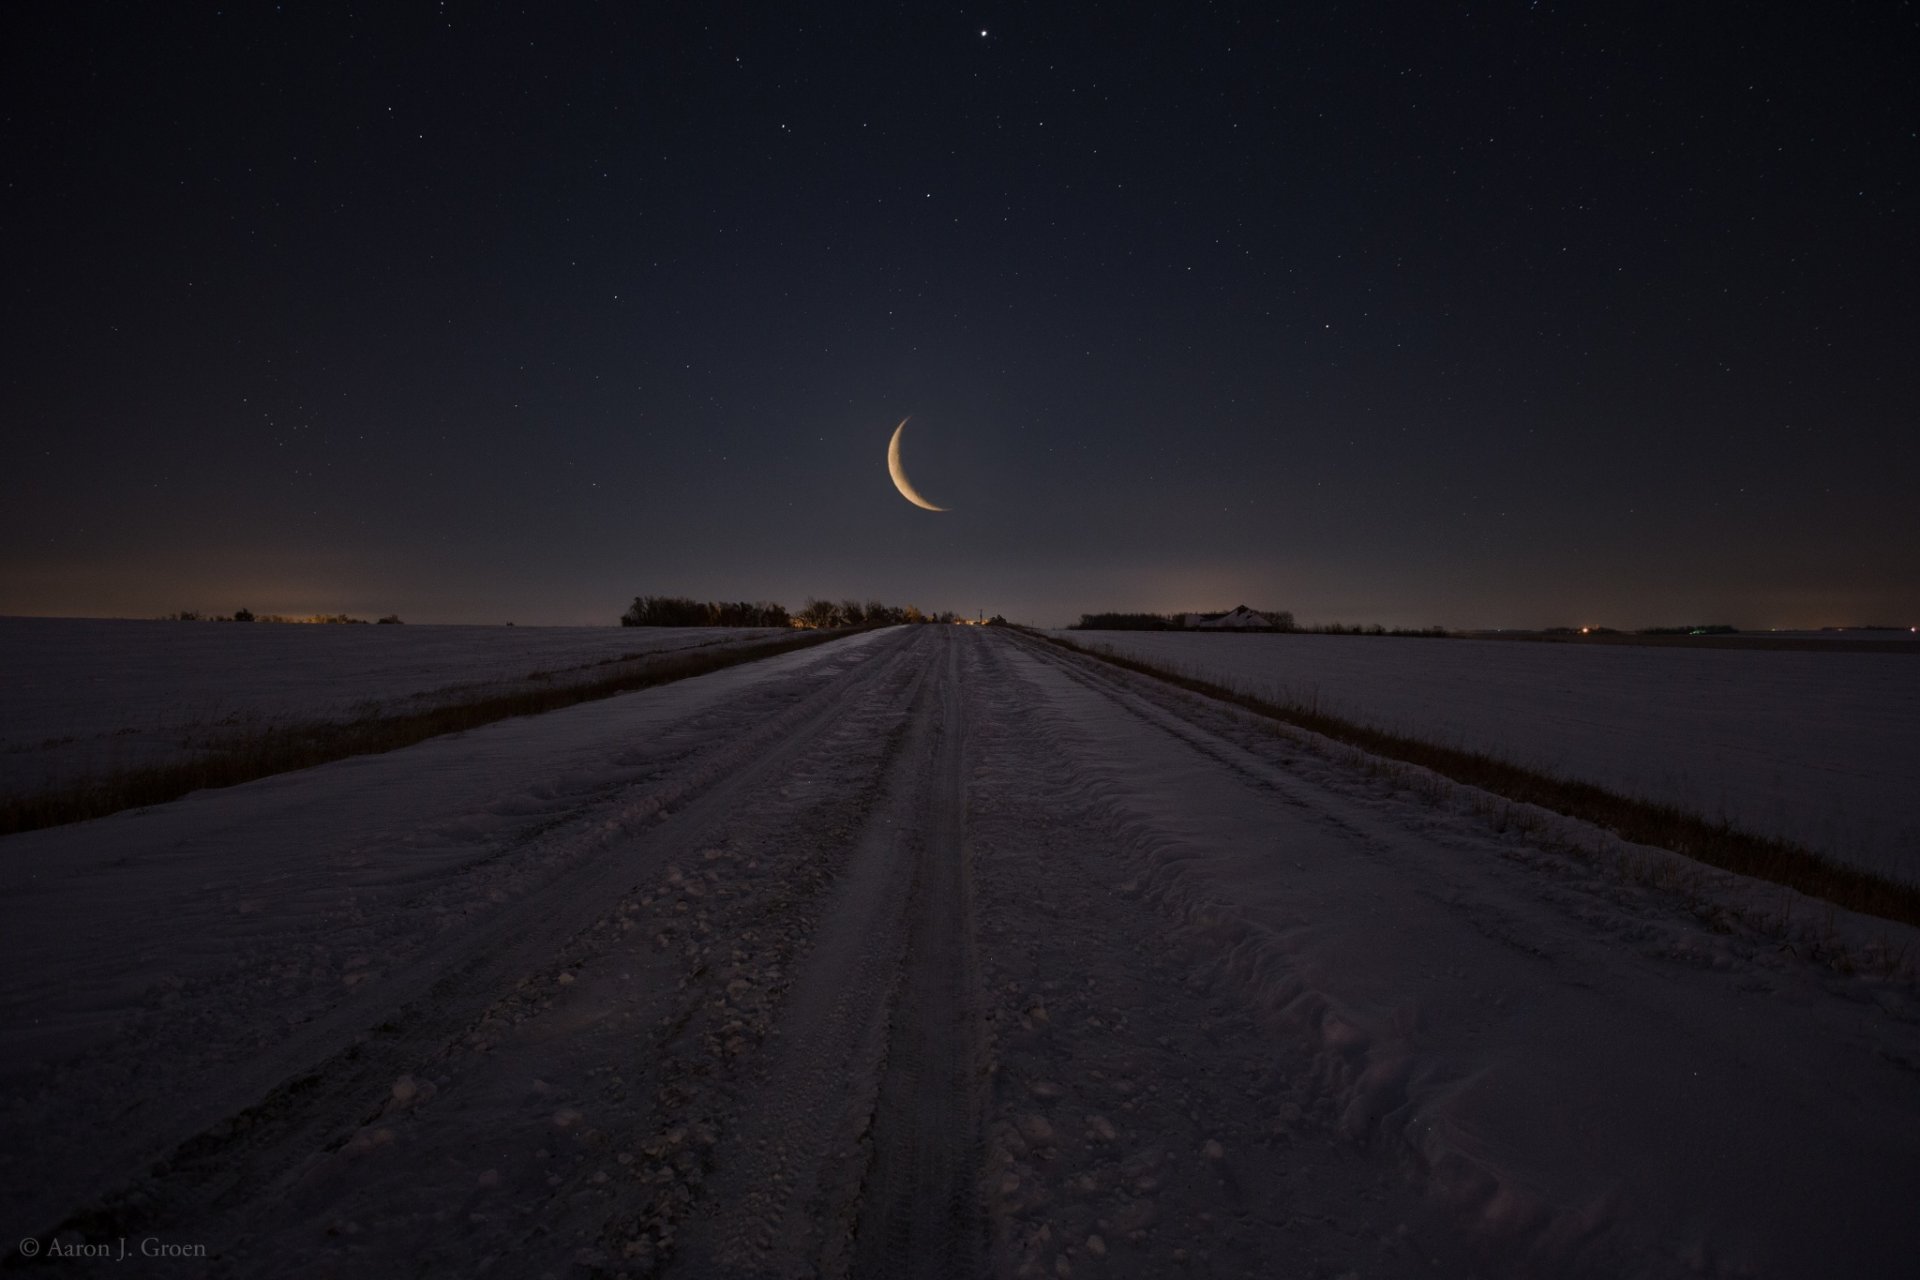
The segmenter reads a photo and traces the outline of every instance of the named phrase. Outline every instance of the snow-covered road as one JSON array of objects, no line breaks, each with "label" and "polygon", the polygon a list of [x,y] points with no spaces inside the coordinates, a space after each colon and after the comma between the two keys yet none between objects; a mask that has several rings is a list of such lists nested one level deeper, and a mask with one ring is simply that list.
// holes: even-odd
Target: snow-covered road
[{"label": "snow-covered road", "polygon": [[1620,875],[1606,836],[1555,820],[1520,835],[1498,806],[1013,632],[914,626],[875,632],[682,682],[97,821],[0,840],[1,1227],[78,1243],[151,1239],[208,1252],[171,1264],[183,1274],[1154,1275],[1876,1275],[1905,1267],[1920,1184],[1920,1006],[1912,979],[1839,972],[1807,952],[1918,953],[1913,930],[1849,919],[1715,872],[1676,892]]}]

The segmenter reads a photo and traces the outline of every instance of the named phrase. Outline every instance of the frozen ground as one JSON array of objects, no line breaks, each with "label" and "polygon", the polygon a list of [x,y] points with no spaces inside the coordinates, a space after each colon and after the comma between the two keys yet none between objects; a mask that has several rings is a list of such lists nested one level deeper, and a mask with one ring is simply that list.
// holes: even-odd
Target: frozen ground
[{"label": "frozen ground", "polygon": [[[180,1275],[1794,1276],[1904,1274],[1920,1182],[1920,1010],[1913,982],[1871,962],[1915,947],[1916,931],[1828,912],[1774,887],[1704,872],[1682,893],[1619,872],[1678,863],[1556,820],[1523,837],[1446,783],[1398,787],[1351,753],[1006,631],[920,626],[866,634],[708,676],[0,843],[0,1223],[9,1239],[57,1230],[64,1247],[125,1240],[207,1251]],[[69,1262],[60,1274],[129,1275],[116,1263]],[[1851,973],[1809,958],[1845,948]]]},{"label": "frozen ground", "polygon": [[1797,841],[1852,864],[1915,881],[1920,876],[1920,654],[1777,652],[1320,635],[1180,635],[1114,632],[1058,632],[1076,643],[1108,648],[1278,700],[1312,705],[1352,720],[1490,754]]},{"label": "frozen ground", "polygon": [[17,793],[96,774],[167,761],[265,727],[425,709],[446,701],[523,686],[535,672],[543,682],[564,683],[605,675],[609,661],[682,647],[737,643],[783,632],[741,629],[226,624],[84,619],[0,618],[0,794]]}]

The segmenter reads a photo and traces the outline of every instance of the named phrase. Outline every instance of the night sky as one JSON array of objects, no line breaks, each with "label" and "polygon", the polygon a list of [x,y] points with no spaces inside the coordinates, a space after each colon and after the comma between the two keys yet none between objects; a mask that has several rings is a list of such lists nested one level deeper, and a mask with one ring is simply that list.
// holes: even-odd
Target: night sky
[{"label": "night sky", "polygon": [[[1913,4],[1434,3],[1088,5],[66,4],[13,6],[0,27],[1,361],[0,613],[149,617],[176,610],[398,614],[410,621],[611,623],[636,593],[779,600],[855,596],[1058,625],[1092,609],[1291,608],[1302,621],[1497,626],[1727,622],[1751,627],[1920,622],[1920,335],[1918,13]],[[905,466],[939,515],[905,502],[887,478],[887,437],[906,414]]]}]

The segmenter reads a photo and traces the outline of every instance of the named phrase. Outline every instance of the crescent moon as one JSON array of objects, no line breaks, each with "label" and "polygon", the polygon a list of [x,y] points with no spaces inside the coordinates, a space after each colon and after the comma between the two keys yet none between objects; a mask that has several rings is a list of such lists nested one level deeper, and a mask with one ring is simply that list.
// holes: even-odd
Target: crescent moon
[{"label": "crescent moon", "polygon": [[903,418],[894,431],[888,449],[888,467],[892,480],[902,496],[915,505],[929,511],[942,512],[949,509],[932,504],[919,494],[907,477],[901,459],[901,435],[909,418]]}]

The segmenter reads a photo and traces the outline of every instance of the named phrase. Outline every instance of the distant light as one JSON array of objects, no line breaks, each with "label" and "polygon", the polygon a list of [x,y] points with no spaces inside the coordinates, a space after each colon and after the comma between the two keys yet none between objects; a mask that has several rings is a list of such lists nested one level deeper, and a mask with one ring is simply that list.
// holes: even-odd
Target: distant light
[{"label": "distant light", "polygon": [[1581,634],[1585,635],[1590,633],[1590,628],[1583,626],[1581,629]]},{"label": "distant light", "polygon": [[980,38],[986,38],[989,34],[986,29],[982,29],[979,33]]}]

